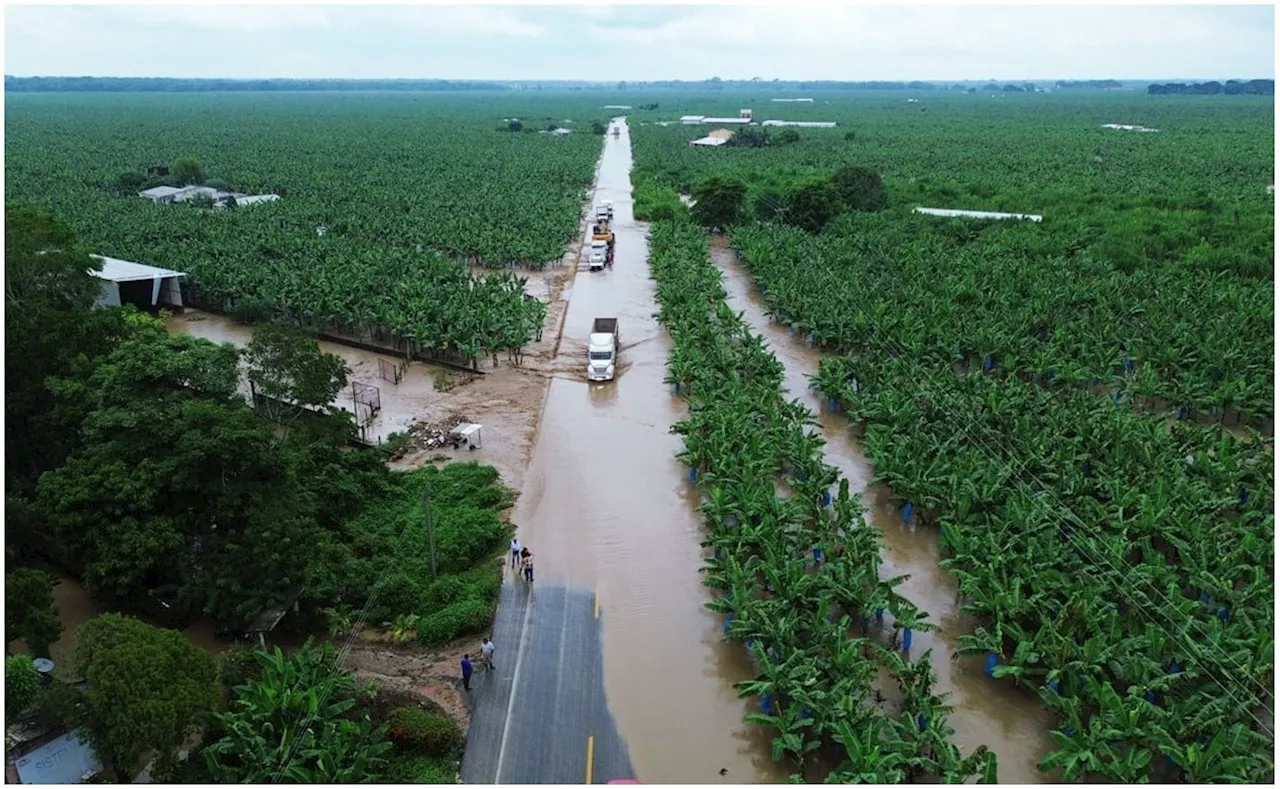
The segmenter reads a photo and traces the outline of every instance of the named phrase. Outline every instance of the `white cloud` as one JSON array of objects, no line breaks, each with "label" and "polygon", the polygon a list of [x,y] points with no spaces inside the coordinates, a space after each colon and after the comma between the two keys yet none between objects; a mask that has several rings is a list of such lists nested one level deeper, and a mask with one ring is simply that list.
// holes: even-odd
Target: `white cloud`
[{"label": "white cloud", "polygon": [[144,6],[106,6],[102,8],[126,25],[175,30],[252,33],[306,29],[329,29],[331,24],[326,8],[321,6],[219,5],[181,6],[148,5]]},{"label": "white cloud", "polygon": [[[1209,79],[1274,75],[1274,11],[1271,7],[1105,6],[807,6],[798,1],[792,6],[385,6],[9,6],[4,14],[7,74],[253,77],[427,77],[497,79],[585,79],[618,80],[730,78],[871,80],[906,79],[1134,78]],[[228,58],[191,58],[190,53],[212,50],[236,53]]]},{"label": "white cloud", "polygon": [[443,35],[472,35],[485,36],[540,37],[548,32],[545,27],[526,21],[515,10],[488,6],[426,6],[410,7],[398,6],[385,9],[392,18],[368,16],[369,26],[386,31],[389,20],[396,29],[408,28],[419,31]]}]

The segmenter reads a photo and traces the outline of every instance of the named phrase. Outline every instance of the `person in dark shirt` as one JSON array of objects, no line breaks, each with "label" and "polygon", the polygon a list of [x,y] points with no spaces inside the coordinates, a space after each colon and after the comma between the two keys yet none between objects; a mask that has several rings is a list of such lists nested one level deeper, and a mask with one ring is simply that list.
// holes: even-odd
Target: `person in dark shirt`
[{"label": "person in dark shirt", "polygon": [[464,689],[469,692],[471,690],[470,683],[473,670],[473,666],[469,658],[469,654],[465,654],[460,663]]}]

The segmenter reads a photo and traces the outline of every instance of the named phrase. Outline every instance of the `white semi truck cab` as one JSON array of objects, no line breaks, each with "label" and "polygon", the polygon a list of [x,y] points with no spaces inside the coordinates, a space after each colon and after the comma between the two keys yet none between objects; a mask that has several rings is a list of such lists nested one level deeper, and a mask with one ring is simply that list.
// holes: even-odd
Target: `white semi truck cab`
[{"label": "white semi truck cab", "polygon": [[592,331],[589,337],[587,375],[589,381],[609,381],[614,379],[618,353],[618,340],[619,334],[617,318],[594,318]]},{"label": "white semi truck cab", "polygon": [[593,240],[588,250],[588,263],[590,271],[598,271],[603,269],[607,261],[608,253],[608,245],[606,241],[600,240]]}]

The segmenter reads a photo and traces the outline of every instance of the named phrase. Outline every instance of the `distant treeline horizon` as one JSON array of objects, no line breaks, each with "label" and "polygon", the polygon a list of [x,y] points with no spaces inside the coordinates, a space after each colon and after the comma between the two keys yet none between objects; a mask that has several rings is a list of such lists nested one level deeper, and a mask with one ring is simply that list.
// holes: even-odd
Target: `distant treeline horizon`
[{"label": "distant treeline horizon", "polygon": [[4,86],[7,92],[214,92],[335,91],[494,92],[556,90],[584,91],[769,89],[783,91],[851,90],[989,92],[1033,92],[1047,90],[1138,90],[1144,85],[1149,95],[1274,95],[1274,79],[1264,79],[1193,82],[1149,82],[1145,80],[1055,80],[985,81],[975,80],[945,81],[839,81],[817,80],[722,80],[718,78],[696,81],[672,80],[661,81],[479,80],[410,79],[243,79],[136,77],[20,77],[5,75]]}]

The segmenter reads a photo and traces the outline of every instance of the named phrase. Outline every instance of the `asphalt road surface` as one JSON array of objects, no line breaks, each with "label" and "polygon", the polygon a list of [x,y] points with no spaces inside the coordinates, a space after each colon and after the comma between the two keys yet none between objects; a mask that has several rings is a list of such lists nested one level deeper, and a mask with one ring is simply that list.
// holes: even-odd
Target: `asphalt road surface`
[{"label": "asphalt road surface", "polygon": [[506,583],[502,589],[493,635],[496,669],[493,673],[475,671],[469,696],[472,714],[461,771],[465,783],[540,784],[582,784],[634,778],[625,744],[620,738],[606,703],[603,676],[600,611],[595,593],[589,589],[535,581],[532,587],[518,581]]}]

